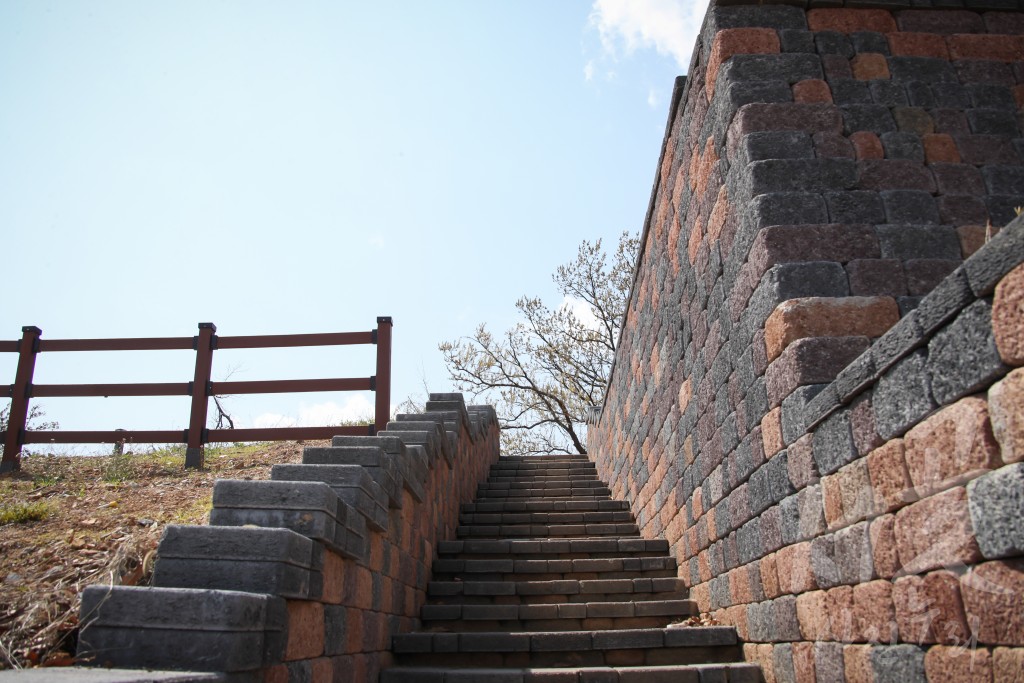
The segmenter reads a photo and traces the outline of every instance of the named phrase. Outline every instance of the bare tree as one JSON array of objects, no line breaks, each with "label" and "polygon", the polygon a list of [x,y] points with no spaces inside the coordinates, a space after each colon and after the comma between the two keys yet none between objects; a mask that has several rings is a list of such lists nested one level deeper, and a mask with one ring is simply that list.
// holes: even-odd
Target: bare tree
[{"label": "bare tree", "polygon": [[472,336],[439,345],[456,388],[493,402],[502,423],[502,450],[508,454],[567,453],[586,453],[585,418],[588,407],[602,403],[630,288],[638,247],[638,237],[624,231],[611,258],[603,251],[601,241],[581,243],[575,260],[558,268],[552,278],[566,301],[552,309],[535,297],[521,297],[515,305],[524,319],[499,337],[492,334],[482,323]]}]

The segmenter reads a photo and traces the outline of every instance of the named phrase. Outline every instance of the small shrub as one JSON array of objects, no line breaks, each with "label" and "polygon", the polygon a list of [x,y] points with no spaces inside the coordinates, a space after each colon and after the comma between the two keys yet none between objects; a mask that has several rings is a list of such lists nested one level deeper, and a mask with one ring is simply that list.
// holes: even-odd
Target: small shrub
[{"label": "small shrub", "polygon": [[19,523],[24,523],[42,520],[50,516],[54,511],[53,505],[45,501],[38,501],[30,503],[5,503],[0,506],[0,525]]}]

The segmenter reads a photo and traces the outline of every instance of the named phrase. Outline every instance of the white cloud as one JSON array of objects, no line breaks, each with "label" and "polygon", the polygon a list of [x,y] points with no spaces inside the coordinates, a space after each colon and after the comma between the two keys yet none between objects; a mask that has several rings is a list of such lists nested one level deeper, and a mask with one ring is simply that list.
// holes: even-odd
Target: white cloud
[{"label": "white cloud", "polygon": [[584,301],[575,297],[565,296],[559,308],[570,310],[577,320],[587,327],[595,330],[600,329],[600,324],[590,305]]},{"label": "white cloud", "polygon": [[352,394],[340,405],[334,401],[312,404],[300,403],[298,416],[264,413],[253,419],[253,428],[275,427],[306,426],[328,426],[350,421],[372,421],[374,413],[374,404],[362,394]]},{"label": "white cloud", "polygon": [[584,67],[584,72],[585,80],[588,82],[592,81],[593,79],[595,69],[595,65],[593,60],[589,60]]},{"label": "white cloud", "polygon": [[655,88],[650,88],[649,91],[647,101],[648,105],[653,109],[657,109],[659,105],[661,100],[660,95]]},{"label": "white cloud", "polygon": [[604,50],[612,56],[618,54],[618,45],[623,44],[627,54],[639,48],[654,48],[659,54],[672,56],[680,68],[688,68],[690,59],[707,5],[707,0],[595,0],[590,17],[591,25],[597,27]]}]

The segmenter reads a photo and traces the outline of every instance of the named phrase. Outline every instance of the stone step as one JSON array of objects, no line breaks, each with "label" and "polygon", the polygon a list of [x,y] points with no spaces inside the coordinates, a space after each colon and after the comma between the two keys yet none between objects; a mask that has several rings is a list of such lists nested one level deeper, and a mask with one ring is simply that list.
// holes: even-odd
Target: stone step
[{"label": "stone step", "polygon": [[673,600],[686,599],[688,595],[683,580],[676,577],[639,578],[576,580],[476,581],[432,581],[428,583],[427,597],[430,604],[482,604],[487,603],[518,604],[567,602]]},{"label": "stone step", "polygon": [[426,630],[437,631],[557,631],[580,630],[610,630],[632,628],[658,628],[698,613],[696,603],[691,600],[664,600],[660,601],[625,601],[548,604],[426,604],[421,609],[421,618]]},{"label": "stone step", "polygon": [[561,473],[566,474],[583,474],[596,476],[598,470],[592,465],[550,465],[542,466],[520,465],[505,465],[500,464],[491,466],[489,473],[493,476],[517,476]]},{"label": "stone step", "polygon": [[406,666],[389,668],[381,673],[380,683],[540,683],[544,682],[559,683],[703,683],[707,682],[724,683],[760,683],[764,680],[757,665],[745,663],[716,663],[710,664],[669,665],[657,666],[576,667],[540,669],[532,668],[485,668],[459,669],[440,667],[420,667]]},{"label": "stone step", "polygon": [[559,489],[563,488],[582,489],[594,489],[607,488],[606,484],[598,479],[594,479],[524,478],[515,478],[508,481],[500,481],[496,482],[492,480],[478,485],[478,492],[531,489]]},{"label": "stone step", "polygon": [[524,499],[513,500],[490,500],[464,504],[460,507],[462,513],[546,512],[586,512],[609,511],[626,511],[630,510],[628,502],[613,500],[585,500],[567,499],[563,500],[547,499],[534,500]]},{"label": "stone step", "polygon": [[610,491],[607,487],[597,488],[578,488],[567,487],[563,488],[513,489],[492,490],[477,492],[477,502],[485,501],[515,499],[529,499],[586,500],[610,500]]},{"label": "stone step", "polygon": [[632,578],[675,577],[677,570],[676,558],[669,556],[650,557],[585,558],[569,559],[515,559],[511,557],[495,559],[476,559],[440,558],[434,561],[432,571],[434,580],[530,580]]},{"label": "stone step", "polygon": [[630,665],[669,665],[714,663],[740,659],[742,653],[733,627],[684,627],[674,628],[569,631],[565,632],[476,632],[442,633],[419,632],[392,636],[393,652],[399,664],[415,666],[443,666],[449,668],[506,667],[576,667]]},{"label": "stone step", "polygon": [[535,524],[547,525],[604,523],[625,522],[630,523],[634,521],[632,513],[628,511],[596,511],[592,512],[570,511],[568,512],[480,512],[460,514],[459,523],[464,524],[504,525],[509,524]]},{"label": "stone step", "polygon": [[516,463],[535,463],[556,462],[579,463],[593,463],[584,455],[540,455],[536,456],[501,456],[498,461],[499,464]]},{"label": "stone step", "polygon": [[481,524],[459,525],[456,530],[456,536],[460,538],[550,538],[562,537],[569,538],[578,538],[598,536],[624,536],[639,535],[639,530],[635,523],[620,522],[616,523],[566,524],[511,524],[499,525]]},{"label": "stone step", "polygon": [[539,487],[548,482],[557,482],[566,481],[576,485],[593,482],[604,486],[604,482],[597,478],[597,474],[566,474],[562,472],[548,473],[540,474],[489,474],[486,483],[491,485],[504,484],[523,484],[527,482],[537,483]]},{"label": "stone step", "polygon": [[440,541],[437,547],[439,557],[458,557],[462,559],[504,558],[510,556],[516,559],[562,559],[616,557],[647,557],[666,554],[670,551],[666,539],[645,539],[633,537],[605,537],[578,539],[475,539]]}]

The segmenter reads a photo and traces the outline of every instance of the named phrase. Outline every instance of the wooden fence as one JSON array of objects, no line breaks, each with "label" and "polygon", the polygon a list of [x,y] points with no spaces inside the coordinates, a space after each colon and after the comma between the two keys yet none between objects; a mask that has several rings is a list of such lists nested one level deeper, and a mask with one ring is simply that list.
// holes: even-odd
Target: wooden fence
[{"label": "wooden fence", "polygon": [[[385,427],[390,415],[390,392],[392,321],[391,317],[377,317],[377,328],[366,332],[218,337],[214,323],[200,323],[197,337],[89,339],[42,339],[40,328],[26,326],[19,341],[0,341],[0,352],[19,353],[15,382],[6,388],[11,401],[7,430],[0,433],[4,445],[0,472],[19,469],[21,446],[36,443],[187,443],[185,467],[203,467],[204,445],[211,442],[236,441],[272,441],[329,438],[336,435],[372,435]],[[373,425],[341,427],[334,426],[245,429],[210,429],[206,427],[210,397],[236,394],[281,393],[367,390],[375,392],[375,412]],[[128,430],[93,431],[27,430],[30,399],[49,397],[176,396],[192,396],[189,429],[152,431]],[[212,358],[215,350],[230,349],[355,345],[376,344],[376,373],[368,377],[258,381],[211,381]],[[37,356],[50,352],[184,350],[196,351],[195,373],[192,381],[168,383],[73,384],[32,384]]]}]

